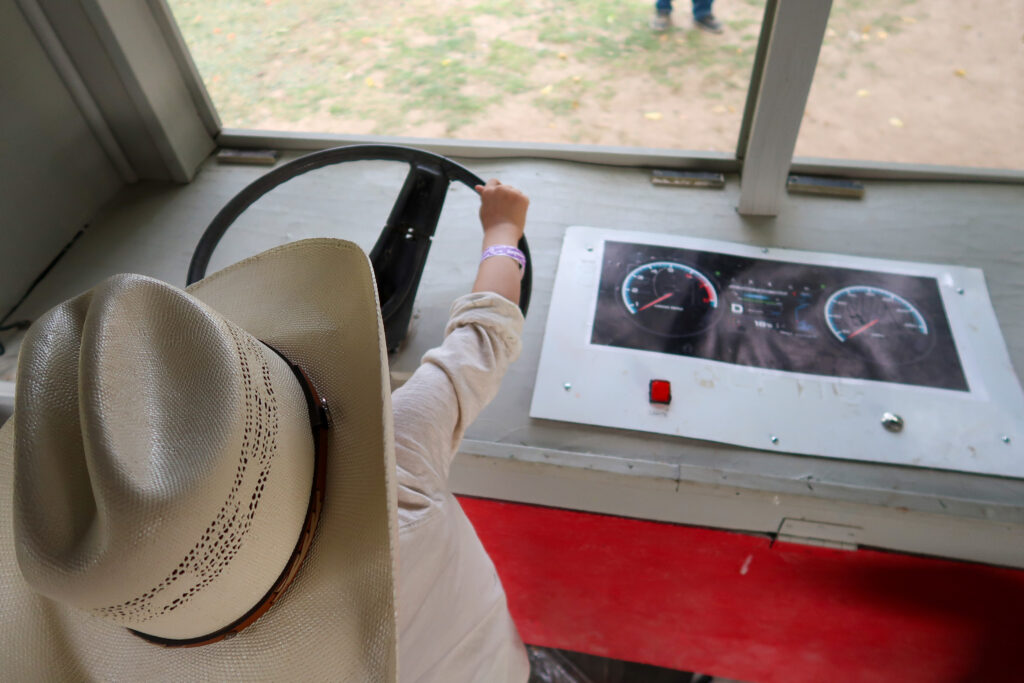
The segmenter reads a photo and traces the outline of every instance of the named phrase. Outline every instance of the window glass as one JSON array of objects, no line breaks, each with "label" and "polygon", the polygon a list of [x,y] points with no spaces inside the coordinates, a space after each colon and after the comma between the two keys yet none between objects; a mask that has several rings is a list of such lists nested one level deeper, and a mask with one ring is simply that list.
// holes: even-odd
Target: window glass
[{"label": "window glass", "polygon": [[734,152],[765,0],[705,2],[722,26],[719,34],[695,27],[691,0],[675,0],[670,30],[654,31],[655,0],[418,0],[371,3],[335,0],[168,0],[225,127],[237,128],[513,141],[602,144]]},{"label": "window glass", "polygon": [[1024,169],[1024,3],[1019,0],[895,0],[835,0],[797,143],[795,155],[914,163]]}]

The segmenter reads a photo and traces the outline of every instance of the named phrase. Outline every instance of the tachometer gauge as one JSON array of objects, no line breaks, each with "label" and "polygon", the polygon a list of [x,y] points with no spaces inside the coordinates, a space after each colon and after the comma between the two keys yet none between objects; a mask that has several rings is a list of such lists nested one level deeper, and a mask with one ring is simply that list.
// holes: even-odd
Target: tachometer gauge
[{"label": "tachometer gauge", "polygon": [[883,364],[902,363],[922,357],[931,349],[932,341],[927,321],[918,309],[906,299],[885,289],[864,285],[855,285],[838,290],[829,297],[825,306],[826,323],[833,336],[846,347],[873,362]]},{"label": "tachometer gauge", "polygon": [[714,313],[718,306],[718,294],[714,285],[708,277],[696,269],[684,264],[670,261],[658,261],[639,266],[626,275],[621,286],[622,300],[627,310],[638,325],[654,333],[665,336],[686,336],[707,329],[714,321]]}]

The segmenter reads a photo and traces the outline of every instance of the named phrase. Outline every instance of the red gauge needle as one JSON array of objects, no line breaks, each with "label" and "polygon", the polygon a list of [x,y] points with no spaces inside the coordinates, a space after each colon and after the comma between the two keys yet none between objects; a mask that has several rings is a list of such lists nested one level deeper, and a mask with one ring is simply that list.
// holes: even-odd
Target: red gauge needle
[{"label": "red gauge needle", "polygon": [[674,291],[669,293],[665,294],[639,308],[637,311],[638,312],[642,311],[674,295]]},{"label": "red gauge needle", "polygon": [[879,319],[875,319],[870,322],[864,325],[856,330],[847,337],[847,340],[850,339],[867,330],[879,322]]}]

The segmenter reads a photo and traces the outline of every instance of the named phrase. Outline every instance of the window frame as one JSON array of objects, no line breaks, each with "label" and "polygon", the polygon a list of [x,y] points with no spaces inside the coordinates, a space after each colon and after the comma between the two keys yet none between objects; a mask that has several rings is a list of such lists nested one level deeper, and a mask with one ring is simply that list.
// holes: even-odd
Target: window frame
[{"label": "window frame", "polygon": [[[72,83],[81,109],[93,112],[97,130],[104,133],[111,154],[132,160],[136,177],[188,182],[214,145],[239,148],[270,148],[302,151],[356,143],[386,143],[411,145],[445,155],[463,158],[536,158],[618,166],[704,170],[741,175],[740,213],[776,214],[785,194],[785,178],[792,172],[864,179],[965,181],[1024,184],[1024,169],[1018,170],[796,157],[792,154],[823,39],[832,0],[767,0],[736,149],[733,153],[723,152],[584,145],[310,133],[296,133],[224,128],[166,0],[73,0],[74,9],[86,18],[77,22],[60,21],[58,0],[17,0],[70,87]],[[155,172],[132,158],[139,152],[124,148],[132,135],[148,139]],[[108,60],[82,47],[90,42],[101,44]],[[121,87],[120,95],[94,85],[105,80]],[[142,34],[163,43],[156,48],[139,41]]]}]

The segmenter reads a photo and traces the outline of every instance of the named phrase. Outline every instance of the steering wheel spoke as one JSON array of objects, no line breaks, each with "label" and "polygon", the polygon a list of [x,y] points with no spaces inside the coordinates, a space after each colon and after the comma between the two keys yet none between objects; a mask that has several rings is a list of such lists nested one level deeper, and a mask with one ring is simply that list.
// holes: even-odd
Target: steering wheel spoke
[{"label": "steering wheel spoke", "polygon": [[370,254],[370,259],[375,273],[389,351],[396,350],[408,327],[413,311],[413,300],[421,278],[431,244],[446,197],[449,181],[442,169],[436,164],[413,161],[405,181],[382,232]]}]

